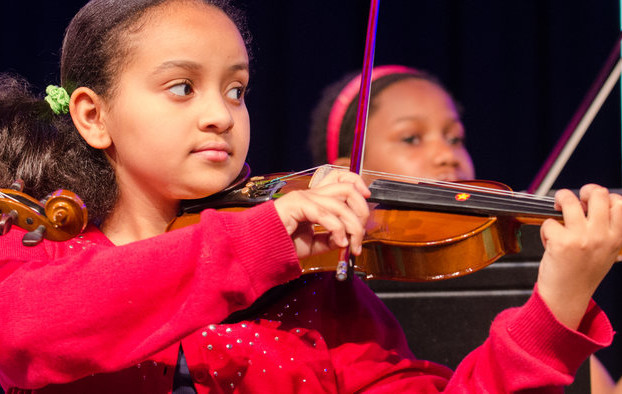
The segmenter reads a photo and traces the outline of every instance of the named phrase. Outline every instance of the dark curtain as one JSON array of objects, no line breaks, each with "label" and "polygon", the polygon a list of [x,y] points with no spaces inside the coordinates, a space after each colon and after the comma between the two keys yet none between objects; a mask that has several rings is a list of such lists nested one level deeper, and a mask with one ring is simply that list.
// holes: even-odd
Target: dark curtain
[{"label": "dark curtain", "polygon": [[[557,141],[597,75],[619,35],[619,3],[613,0],[592,1],[536,0],[508,1],[488,0],[386,0],[381,3],[375,64],[401,63],[435,73],[463,106],[469,148],[475,161],[478,178],[502,181],[518,191],[528,186]],[[311,165],[306,143],[310,113],[323,87],[350,71],[361,67],[369,2],[360,0],[264,1],[241,3],[246,10],[254,37],[251,89],[247,102],[251,115],[252,137],[249,161],[255,174],[305,169]],[[0,3],[0,71],[16,72],[28,78],[41,93],[48,83],[58,83],[58,58],[64,28],[84,1],[72,0],[61,2],[22,2],[5,0]],[[588,182],[596,182],[612,188],[620,188],[620,96],[617,85],[553,187],[577,188]]]},{"label": "dark curtain", "polygon": [[[593,2],[571,2],[560,0],[527,0],[518,2],[430,0],[388,0],[381,3],[375,64],[402,63],[435,73],[463,106],[469,148],[475,161],[478,178],[503,181],[516,190],[527,187],[550,152],[593,82],[618,36],[618,3],[612,0]],[[306,144],[309,114],[323,87],[350,71],[361,67],[368,8],[367,2],[359,0],[282,1],[251,1],[241,5],[247,12],[254,37],[254,60],[248,104],[252,123],[252,139],[249,160],[254,173],[296,170],[311,166]],[[0,2],[0,71],[15,71],[27,77],[42,93],[46,84],[58,81],[58,55],[64,27],[83,2],[74,0],[61,3]],[[616,87],[554,186],[576,188],[587,182],[596,182],[612,188],[621,186],[619,87]]]}]

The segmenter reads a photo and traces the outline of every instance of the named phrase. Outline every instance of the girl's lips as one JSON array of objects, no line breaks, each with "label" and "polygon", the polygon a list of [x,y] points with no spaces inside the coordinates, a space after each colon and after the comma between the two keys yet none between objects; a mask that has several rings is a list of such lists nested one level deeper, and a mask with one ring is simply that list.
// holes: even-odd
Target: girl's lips
[{"label": "girl's lips", "polygon": [[205,150],[201,150],[194,153],[205,159],[211,161],[216,162],[220,162],[225,161],[229,157],[229,153],[225,151],[221,150],[212,150],[209,149]]},{"label": "girl's lips", "polygon": [[211,142],[203,145],[196,149],[191,152],[207,160],[215,162],[222,162],[228,159],[231,152],[229,145],[223,142]]}]

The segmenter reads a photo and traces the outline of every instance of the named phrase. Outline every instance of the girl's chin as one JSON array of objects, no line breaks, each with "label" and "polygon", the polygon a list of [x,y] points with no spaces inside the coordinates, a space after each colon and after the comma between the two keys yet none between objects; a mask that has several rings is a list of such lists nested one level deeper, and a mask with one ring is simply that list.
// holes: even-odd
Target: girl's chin
[{"label": "girl's chin", "polygon": [[207,197],[217,193],[228,187],[237,177],[240,171],[231,166],[227,166],[227,168],[204,170],[194,172],[192,176],[188,177],[183,180],[179,179],[180,183],[176,193],[174,193],[176,198],[182,200],[197,199]]},{"label": "girl's chin", "polygon": [[208,185],[202,185],[202,187],[192,189],[188,190],[184,193],[180,194],[179,199],[184,200],[189,200],[205,198],[220,192],[230,185],[230,181],[215,184],[212,182]]}]

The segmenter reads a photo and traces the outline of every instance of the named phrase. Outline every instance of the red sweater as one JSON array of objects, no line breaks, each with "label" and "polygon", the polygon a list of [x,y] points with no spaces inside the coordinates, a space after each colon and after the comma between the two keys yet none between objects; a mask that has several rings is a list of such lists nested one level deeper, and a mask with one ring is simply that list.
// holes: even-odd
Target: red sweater
[{"label": "red sweater", "polygon": [[40,393],[170,393],[180,341],[198,392],[234,392],[299,393],[372,391],[377,392],[510,392],[528,388],[549,387],[551,392],[561,392],[560,386],[570,383],[579,365],[595,350],[610,343],[613,333],[608,321],[596,305],[592,303],[577,333],[558,323],[536,292],[523,307],[504,311],[493,322],[489,339],[462,362],[455,373],[440,365],[414,358],[407,346],[403,332],[381,301],[358,279],[338,284],[331,274],[310,275],[267,293],[240,321],[218,324],[234,312],[248,307],[268,289],[296,278],[300,273],[292,243],[279,220],[271,202],[240,213],[202,212],[201,223],[146,240],[116,248],[93,226],[81,236],[65,243],[45,242],[34,248],[21,247],[22,230],[15,230],[0,239],[0,384],[11,393],[35,392]]}]

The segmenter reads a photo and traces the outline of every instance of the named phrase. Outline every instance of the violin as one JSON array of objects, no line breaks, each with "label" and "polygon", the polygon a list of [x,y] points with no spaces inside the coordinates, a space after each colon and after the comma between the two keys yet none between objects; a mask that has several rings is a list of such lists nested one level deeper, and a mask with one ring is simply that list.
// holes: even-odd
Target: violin
[{"label": "violin", "polygon": [[22,181],[16,181],[8,189],[0,189],[0,235],[5,235],[15,225],[28,231],[22,239],[23,246],[34,246],[41,242],[43,238],[54,241],[64,241],[74,237],[84,230],[88,221],[87,209],[82,201],[75,193],[60,189],[50,194],[42,201],[38,201],[27,194],[23,193],[24,185]]},{"label": "violin", "polygon": [[[538,225],[548,218],[562,219],[561,213],[555,210],[553,198],[514,192],[499,182],[477,180],[456,182],[445,182],[367,171],[360,174],[372,192],[368,200],[371,215],[367,223],[362,254],[352,261],[352,271],[365,278],[405,281],[431,281],[452,278],[472,273],[490,264],[506,254],[517,253],[521,250],[519,229],[522,224]],[[167,231],[199,222],[199,214],[203,209],[210,208],[232,211],[241,210],[281,196],[292,191],[312,187],[328,172],[334,169],[346,169],[333,166],[325,166],[293,174],[277,174],[250,178],[250,168],[246,165],[234,184],[222,192],[203,199],[184,201],[179,217],[169,224]],[[339,250],[300,260],[303,273],[336,271]],[[316,233],[326,232],[317,224],[313,229]]]}]

